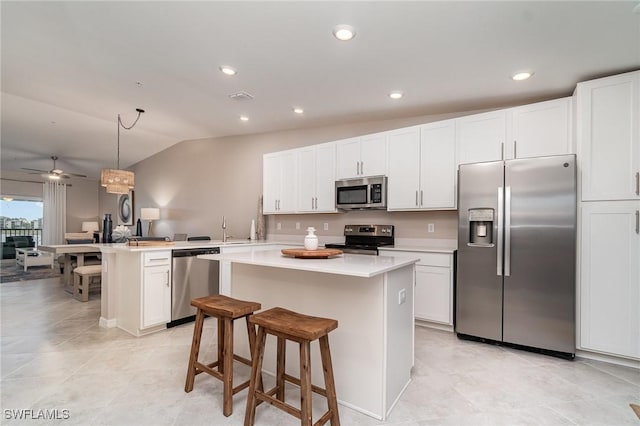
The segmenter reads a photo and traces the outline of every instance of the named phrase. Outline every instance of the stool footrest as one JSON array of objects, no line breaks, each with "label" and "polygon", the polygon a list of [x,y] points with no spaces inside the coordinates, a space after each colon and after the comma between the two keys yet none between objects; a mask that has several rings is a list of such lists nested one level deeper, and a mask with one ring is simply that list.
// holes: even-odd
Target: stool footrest
[{"label": "stool footrest", "polygon": [[255,392],[255,397],[260,401],[267,402],[267,403],[283,410],[297,418],[300,419],[302,418],[302,411],[291,405],[277,399],[268,393],[257,390]]},{"label": "stool footrest", "polygon": [[235,360],[244,364],[248,366],[251,366],[252,364],[251,360],[248,359],[238,355],[234,354],[233,356],[234,360]]},{"label": "stool footrest", "polygon": [[[300,379],[285,373],[284,375],[284,379],[301,387],[301,383]],[[312,391],[325,397],[327,396],[327,394],[326,389],[320,387],[312,384],[311,387],[312,387]]]}]

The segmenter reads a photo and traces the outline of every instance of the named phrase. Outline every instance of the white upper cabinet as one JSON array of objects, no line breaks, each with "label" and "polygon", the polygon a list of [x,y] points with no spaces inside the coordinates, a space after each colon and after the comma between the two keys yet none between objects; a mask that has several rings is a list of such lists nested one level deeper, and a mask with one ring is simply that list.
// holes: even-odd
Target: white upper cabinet
[{"label": "white upper cabinet", "polygon": [[505,146],[505,158],[507,159],[569,154],[576,152],[572,147],[572,128],[571,123],[572,97],[558,99],[509,109],[509,113],[511,120],[511,130],[508,142]]},{"label": "white upper cabinet", "polygon": [[579,83],[577,87],[577,104],[576,119],[577,146],[582,166],[582,200],[630,200],[639,198],[640,187],[640,109],[640,71]]},{"label": "white upper cabinet", "polygon": [[455,120],[448,120],[429,124],[396,130],[389,133],[388,154],[388,210],[413,210],[446,209],[455,208],[456,193],[455,189],[456,175],[455,152]]},{"label": "white upper cabinet", "polygon": [[414,210],[420,208],[420,131],[418,126],[390,132],[389,136],[388,151],[388,168],[387,203],[389,210]]},{"label": "white upper cabinet", "polygon": [[299,212],[335,212],[335,186],[336,154],[336,144],[333,142],[306,147],[298,150],[298,182],[299,186],[298,209]]},{"label": "white upper cabinet", "polygon": [[336,179],[354,178],[366,176],[386,175],[386,157],[387,133],[378,133],[370,135],[342,140],[336,142],[337,158],[336,175]]},{"label": "white upper cabinet", "polygon": [[296,210],[297,192],[297,153],[293,150],[265,154],[263,158],[263,214],[291,213]]},{"label": "white upper cabinet", "polygon": [[492,112],[479,114],[463,117],[456,119],[456,139],[458,158],[458,164],[462,164],[500,160],[504,158],[503,151],[507,135],[507,114],[506,110],[502,110]]},{"label": "white upper cabinet", "polygon": [[421,171],[420,183],[421,191],[421,209],[456,209],[457,180],[456,159],[456,131],[455,120],[447,120],[421,126],[421,151],[420,155]]}]

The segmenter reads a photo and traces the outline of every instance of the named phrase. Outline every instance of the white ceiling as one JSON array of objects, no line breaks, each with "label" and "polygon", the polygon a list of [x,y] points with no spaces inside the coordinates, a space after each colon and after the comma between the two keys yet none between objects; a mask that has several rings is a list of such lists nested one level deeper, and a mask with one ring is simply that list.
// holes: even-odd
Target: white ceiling
[{"label": "white ceiling", "polygon": [[[640,68],[640,12],[637,1],[499,2],[474,1],[468,2],[180,2],[24,2],[1,1],[2,69],[1,167],[5,170],[17,170],[21,167],[51,169],[53,153],[60,157],[57,166],[66,172],[83,173],[97,178],[102,167],[115,167],[117,115],[121,113],[125,126],[133,123],[137,106],[147,110],[133,130],[121,130],[121,167],[127,167],[182,140],[262,132],[512,105],[571,94],[578,81]],[[338,42],[331,33],[337,23],[355,26],[358,35],[350,42]],[[518,70],[532,70],[536,73],[529,81],[515,82],[508,77]],[[254,101],[233,101],[227,95],[243,90],[255,96]],[[239,69],[235,77],[224,76],[217,68],[225,63]],[[399,89],[407,94],[399,102],[388,99],[387,93]],[[294,105],[306,109],[302,117],[290,111]],[[250,117],[249,123],[238,120],[241,113]]]}]

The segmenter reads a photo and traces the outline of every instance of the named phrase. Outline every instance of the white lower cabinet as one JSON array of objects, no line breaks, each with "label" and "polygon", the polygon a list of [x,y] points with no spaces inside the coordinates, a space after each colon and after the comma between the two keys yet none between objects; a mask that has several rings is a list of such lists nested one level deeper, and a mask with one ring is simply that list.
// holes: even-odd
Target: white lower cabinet
[{"label": "white lower cabinet", "polygon": [[453,323],[453,255],[448,253],[435,253],[419,251],[387,250],[380,248],[380,255],[398,257],[417,257],[421,259],[416,263],[415,274],[414,315],[416,319],[432,323],[440,328],[452,329]]},{"label": "white lower cabinet", "polygon": [[580,306],[580,348],[615,355],[640,359],[640,222],[640,201],[614,201],[612,202],[583,202],[581,217]]},{"label": "white lower cabinet", "polygon": [[142,328],[145,328],[161,324],[165,324],[171,321],[171,284],[170,275],[171,273],[170,264],[164,265],[144,267],[141,299],[142,301],[141,318]]}]

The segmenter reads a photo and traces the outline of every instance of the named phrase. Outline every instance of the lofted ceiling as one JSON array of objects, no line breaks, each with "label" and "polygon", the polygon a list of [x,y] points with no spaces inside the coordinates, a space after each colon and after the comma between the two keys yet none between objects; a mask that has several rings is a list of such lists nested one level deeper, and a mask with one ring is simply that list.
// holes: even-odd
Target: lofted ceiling
[{"label": "lofted ceiling", "polygon": [[[120,163],[126,168],[182,140],[235,135],[506,106],[569,95],[579,81],[640,68],[640,8],[637,1],[543,1],[313,2],[216,2],[152,1],[104,2],[82,1],[1,1],[2,74],[1,169],[18,171],[21,167],[51,169],[50,155],[58,155],[58,167],[66,172],[81,173],[97,179],[101,168],[116,166],[117,114],[127,126],[136,118],[135,107],[147,110],[133,130],[121,130]],[[351,42],[340,42],[331,35],[336,24],[351,24],[358,34]],[[509,77],[520,70],[532,70],[536,74],[528,81],[514,82]],[[255,97],[249,101],[231,100],[228,95],[244,90]],[[239,71],[234,77],[219,72],[221,65],[231,65]],[[390,100],[387,93],[398,89],[406,94],[401,100]],[[305,109],[302,115],[292,113],[293,106]],[[250,118],[246,123],[239,120],[240,114]]]}]

